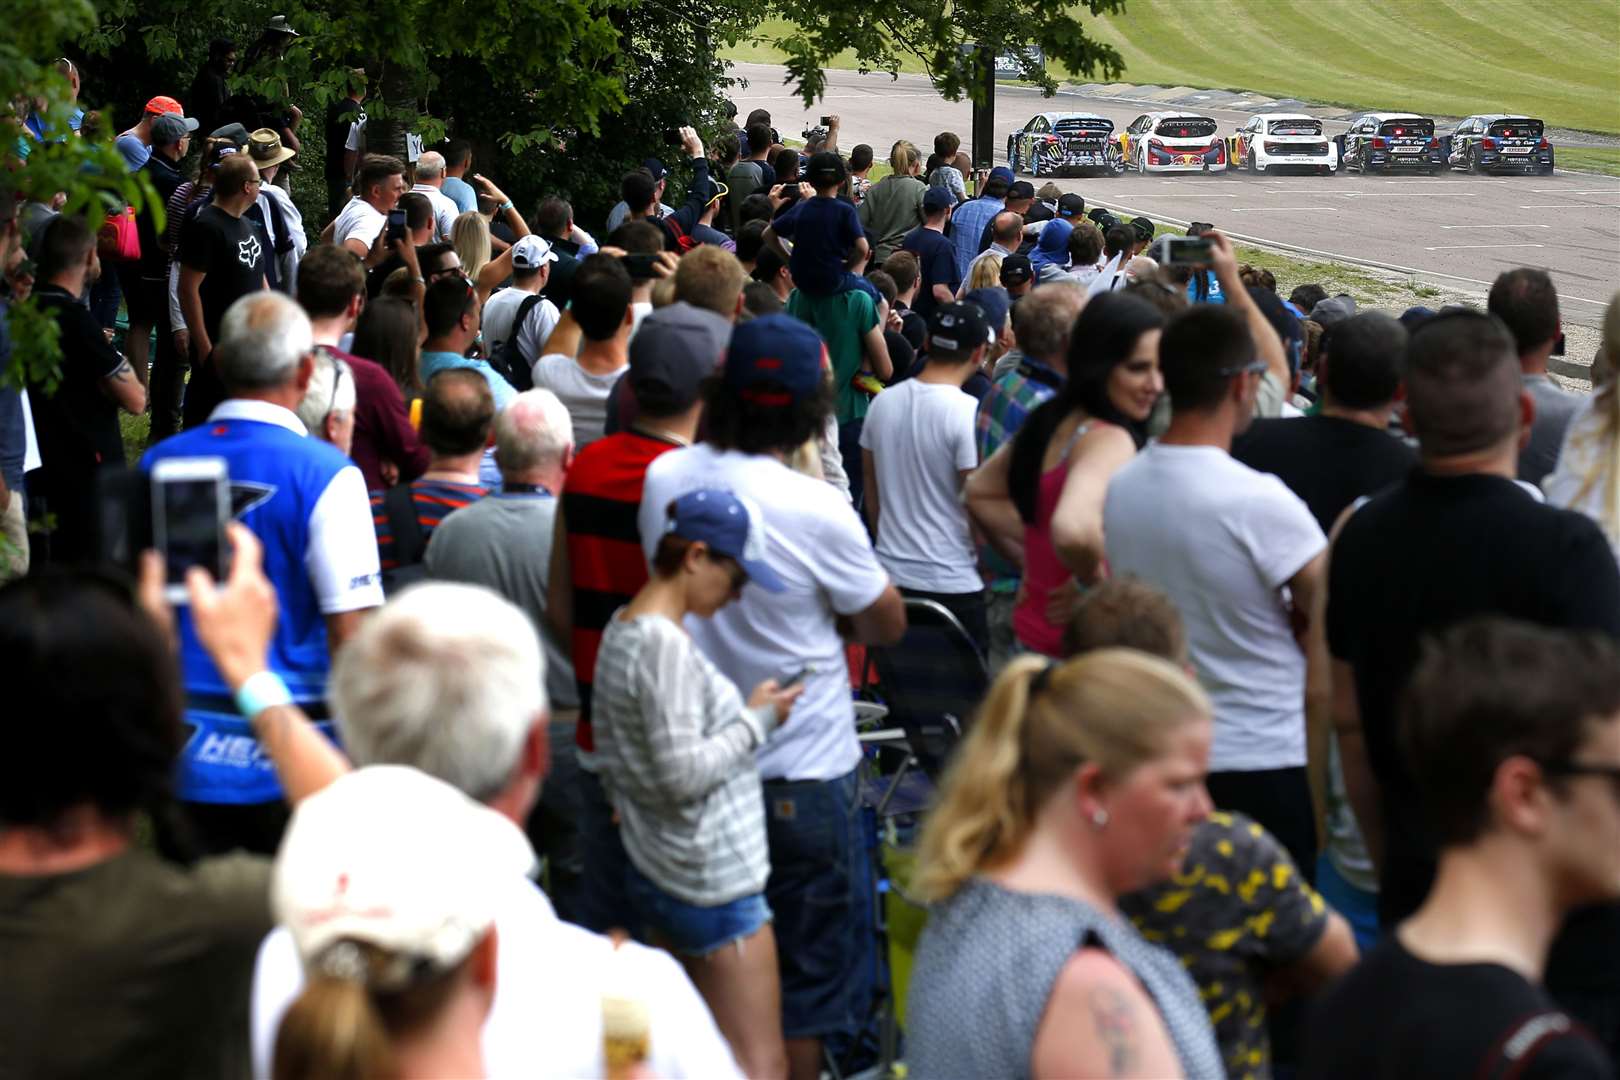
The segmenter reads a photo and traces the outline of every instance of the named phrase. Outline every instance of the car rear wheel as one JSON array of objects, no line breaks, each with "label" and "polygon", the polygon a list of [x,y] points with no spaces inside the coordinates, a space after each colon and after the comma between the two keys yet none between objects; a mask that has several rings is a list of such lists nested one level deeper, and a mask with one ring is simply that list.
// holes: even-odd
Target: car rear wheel
[{"label": "car rear wheel", "polygon": [[1471,147],[1466,151],[1466,171],[1471,175],[1476,175],[1480,174],[1482,170],[1479,161],[1477,148]]}]

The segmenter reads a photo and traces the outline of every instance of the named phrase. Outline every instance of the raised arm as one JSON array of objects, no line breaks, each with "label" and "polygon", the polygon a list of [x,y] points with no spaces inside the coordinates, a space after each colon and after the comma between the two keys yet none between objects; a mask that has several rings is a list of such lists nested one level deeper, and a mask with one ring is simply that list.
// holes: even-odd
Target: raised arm
[{"label": "raised arm", "polygon": [[1274,380],[1286,399],[1292,380],[1286,353],[1276,332],[1249,295],[1239,276],[1231,241],[1219,231],[1213,230],[1203,234],[1212,241],[1212,267],[1222,288],[1228,307],[1245,317],[1256,351],[1257,358],[1265,361],[1268,375]]}]

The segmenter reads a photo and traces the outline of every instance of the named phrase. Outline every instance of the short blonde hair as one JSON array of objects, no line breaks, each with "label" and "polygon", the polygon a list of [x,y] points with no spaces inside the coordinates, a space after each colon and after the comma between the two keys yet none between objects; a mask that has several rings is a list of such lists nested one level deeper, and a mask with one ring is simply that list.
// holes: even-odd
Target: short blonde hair
[{"label": "short blonde hair", "polygon": [[972,264],[968,280],[963,289],[964,293],[975,289],[1000,287],[1000,273],[1003,260],[999,254],[983,255]]},{"label": "short blonde hair", "polygon": [[748,279],[742,265],[735,255],[718,246],[704,244],[692,249],[681,257],[673,276],[674,300],[683,301],[720,315],[728,320],[735,318],[739,298]]},{"label": "short blonde hair", "polygon": [[943,782],[936,807],[923,827],[914,889],[929,902],[948,898],[971,878],[1014,857],[1026,841],[1045,802],[1083,763],[1093,763],[1117,780],[1164,753],[1171,736],[1187,724],[1213,715],[1208,697],[1185,673],[1169,662],[1131,649],[1102,649],[1060,664],[1030,655],[1013,660],[994,683]]}]

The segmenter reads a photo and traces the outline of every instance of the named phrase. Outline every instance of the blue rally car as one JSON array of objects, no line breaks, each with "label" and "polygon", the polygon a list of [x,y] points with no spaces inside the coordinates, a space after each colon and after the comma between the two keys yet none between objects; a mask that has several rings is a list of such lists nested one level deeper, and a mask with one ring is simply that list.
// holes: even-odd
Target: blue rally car
[{"label": "blue rally car", "polygon": [[1554,170],[1554,150],[1545,136],[1544,124],[1540,119],[1504,114],[1487,114],[1469,117],[1460,122],[1448,138],[1447,164],[1454,169],[1462,169],[1471,173],[1498,172],[1550,175]]},{"label": "blue rally car", "polygon": [[1347,132],[1339,137],[1341,166],[1366,173],[1406,170],[1420,170],[1434,176],[1444,165],[1440,140],[1435,137],[1433,120],[1409,113],[1366,113],[1354,119]]},{"label": "blue rally car", "polygon": [[1051,112],[1036,115],[1020,130],[1009,136],[1007,147],[1008,164],[1015,174],[1027,173],[1032,176],[1052,176],[1084,170],[1120,175],[1124,170],[1124,162],[1113,136],[1114,124],[1107,118],[1096,114],[1079,112]]}]

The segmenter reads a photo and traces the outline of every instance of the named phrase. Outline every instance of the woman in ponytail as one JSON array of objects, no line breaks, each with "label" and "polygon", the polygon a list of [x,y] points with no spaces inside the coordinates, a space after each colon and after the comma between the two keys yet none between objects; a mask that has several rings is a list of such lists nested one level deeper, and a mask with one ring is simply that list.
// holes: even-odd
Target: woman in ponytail
[{"label": "woman in ponytail", "polygon": [[1620,368],[1620,293],[1614,294],[1605,315],[1599,352],[1592,366],[1595,392],[1583,402],[1571,419],[1554,472],[1542,483],[1548,503],[1584,512],[1601,527],[1614,550],[1620,557],[1620,378],[1615,374]]},{"label": "woman in ponytail", "polygon": [[1072,577],[1087,585],[1103,576],[1102,510],[1109,479],[1146,442],[1146,423],[1163,388],[1156,351],[1165,316],[1148,303],[1134,296],[1109,294],[1091,299],[1081,311],[1071,338],[1067,379],[1062,388],[1029,416],[1015,437],[969,478],[965,487],[967,511],[999,552],[1023,564],[1023,589],[1012,620],[1016,637],[1025,648],[1053,657],[1060,655],[1063,620],[1048,619],[1048,603],[1054,590],[1070,587]]},{"label": "woman in ponytail", "polygon": [[1117,897],[1176,873],[1195,828],[1211,809],[1203,784],[1212,734],[1210,703],[1198,686],[1172,664],[1133,650],[1106,649],[1060,664],[1039,657],[1016,658],[997,679],[941,788],[939,802],[924,827],[915,888],[935,905],[917,951],[908,1005],[908,1061],[914,1076],[1225,1076],[1218,1050],[1195,985],[1172,954],[1144,941],[1118,911]]},{"label": "woman in ponytail", "polygon": [[442,782],[405,766],[374,766],[347,774],[297,805],[274,866],[270,896],[276,917],[290,929],[306,971],[306,986],[281,1019],[271,1071],[275,1080],[413,1080],[419,1078],[486,1075],[480,1036],[497,984],[495,911],[504,883],[533,869],[535,855],[518,826]]}]

